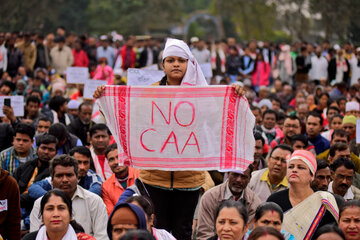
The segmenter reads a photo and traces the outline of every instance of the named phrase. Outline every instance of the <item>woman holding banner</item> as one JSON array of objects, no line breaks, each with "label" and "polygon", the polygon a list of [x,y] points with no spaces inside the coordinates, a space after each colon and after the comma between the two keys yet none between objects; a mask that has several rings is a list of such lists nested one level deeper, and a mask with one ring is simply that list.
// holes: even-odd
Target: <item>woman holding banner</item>
[{"label": "woman holding banner", "polygon": [[[205,183],[205,175],[203,171],[171,171],[149,170],[141,170],[139,178],[144,184],[147,193],[154,203],[157,220],[156,228],[161,228],[171,232],[176,239],[191,239],[192,227],[192,222],[200,191],[201,186]],[[187,86],[205,86],[207,83],[199,65],[185,42],[175,39],[168,39],[163,52],[162,66],[166,76],[154,85],[165,86],[167,85],[172,86],[176,85]],[[100,98],[106,86],[101,86],[94,92],[94,98]],[[245,91],[238,85],[234,85],[235,91],[238,96],[243,96]]]}]

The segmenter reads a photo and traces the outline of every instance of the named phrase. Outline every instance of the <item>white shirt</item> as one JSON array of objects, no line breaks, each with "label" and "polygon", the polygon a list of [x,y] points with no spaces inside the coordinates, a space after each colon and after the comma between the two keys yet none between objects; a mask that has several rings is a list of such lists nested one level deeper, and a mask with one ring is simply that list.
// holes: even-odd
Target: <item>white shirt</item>
[{"label": "white shirt", "polygon": [[310,80],[319,80],[325,78],[326,80],[328,76],[328,72],[327,70],[328,66],[328,62],[325,57],[321,56],[319,59],[317,56],[312,56],[311,59],[311,70],[310,68],[309,74]]},{"label": "white shirt", "polygon": [[7,57],[7,50],[4,45],[0,45],[0,52],[1,56],[0,65],[0,69],[1,69],[5,72],[7,69],[8,60]]},{"label": "white shirt", "polygon": [[[345,199],[343,200],[352,200],[354,199],[354,195],[351,189],[351,187],[349,187],[343,198]],[[333,182],[330,182],[329,186],[328,187],[328,191],[332,193],[334,193],[333,188],[332,189]]]},{"label": "white shirt", "polygon": [[201,50],[196,49],[198,48],[194,48],[192,51],[192,53],[197,61],[198,61],[199,64],[210,62],[210,51],[208,49],[204,48]]},{"label": "white shirt", "polygon": [[350,84],[351,86],[357,83],[358,83],[358,79],[360,78],[360,66],[358,66],[358,60],[356,56],[355,55],[350,59],[349,64],[350,62],[351,72],[351,84]]},{"label": "white shirt", "polygon": [[[73,218],[85,229],[85,233],[89,234],[93,236],[98,240],[108,240],[107,231],[107,225],[108,217],[105,204],[101,198],[97,195],[89,191],[84,189],[78,185],[76,190],[72,198],[72,202]],[[41,197],[36,200],[33,208],[30,215],[30,232],[37,231],[42,224],[41,216],[39,219]]]}]

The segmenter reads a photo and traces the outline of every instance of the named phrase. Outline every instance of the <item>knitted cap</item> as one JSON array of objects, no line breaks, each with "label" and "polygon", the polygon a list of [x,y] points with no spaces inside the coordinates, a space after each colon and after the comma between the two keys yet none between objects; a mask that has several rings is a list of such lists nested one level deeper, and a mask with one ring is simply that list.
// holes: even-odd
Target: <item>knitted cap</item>
[{"label": "knitted cap", "polygon": [[289,164],[292,160],[296,160],[297,159],[303,161],[309,168],[314,176],[317,169],[317,164],[315,156],[310,151],[304,150],[297,150],[293,152],[288,162]]},{"label": "knitted cap", "polygon": [[343,124],[347,123],[351,123],[355,125],[356,125],[357,121],[357,118],[353,115],[348,115],[344,117],[342,123]]},{"label": "knitted cap", "polygon": [[358,102],[350,101],[352,102],[348,102],[346,103],[345,112],[352,111],[360,111],[360,104]]}]

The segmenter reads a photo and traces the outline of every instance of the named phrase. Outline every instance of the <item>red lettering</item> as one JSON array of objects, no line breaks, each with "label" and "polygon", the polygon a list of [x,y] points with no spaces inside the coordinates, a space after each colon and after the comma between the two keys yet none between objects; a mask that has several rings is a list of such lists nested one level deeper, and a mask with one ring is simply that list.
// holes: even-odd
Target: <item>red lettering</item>
[{"label": "red lettering", "polygon": [[[162,153],[168,143],[176,144],[175,145],[176,149],[178,154],[179,154],[178,145],[176,136],[173,131],[169,134],[169,135],[167,139],[164,143],[160,151],[160,153]],[[172,142],[169,141],[172,136],[174,139],[174,141]]]},{"label": "red lettering", "polygon": [[154,152],[156,150],[150,149],[143,143],[143,136],[146,132],[151,131],[157,132],[156,131],[156,130],[152,128],[150,129],[148,129],[143,132],[140,136],[140,142],[142,146],[145,150],[150,152]]},{"label": "red lettering", "polygon": [[[195,132],[191,132],[181,152],[181,154],[183,153],[186,147],[186,146],[191,145],[193,146],[197,146],[197,148],[200,155],[200,148],[198,142],[198,141],[195,134],[193,133]],[[195,143],[189,143],[190,140],[192,136],[193,136],[193,137],[195,141]]]},{"label": "red lettering", "polygon": [[[180,126],[185,127],[192,125],[193,121],[194,123],[195,113],[195,108],[193,104],[189,102],[185,101],[182,101],[178,103],[175,108],[174,112],[174,116],[176,121]],[[191,106],[192,110],[192,119],[190,123],[186,124],[181,124],[178,120],[177,115],[177,111],[181,104],[185,104],[185,103]]]},{"label": "red lettering", "polygon": [[154,101],[152,101],[152,111],[151,122],[153,126],[154,124],[154,107],[155,105],[157,109],[158,109],[165,121],[168,125],[170,124],[171,114],[171,100],[169,103],[169,115],[168,120],[167,120],[162,111]]}]

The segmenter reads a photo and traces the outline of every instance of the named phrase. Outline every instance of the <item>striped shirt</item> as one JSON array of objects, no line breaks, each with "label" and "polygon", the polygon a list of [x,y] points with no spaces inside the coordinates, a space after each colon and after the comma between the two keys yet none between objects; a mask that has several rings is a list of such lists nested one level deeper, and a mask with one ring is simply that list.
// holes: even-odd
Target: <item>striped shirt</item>
[{"label": "striped shirt", "polygon": [[1,168],[9,172],[12,177],[18,167],[26,162],[27,162],[36,158],[37,157],[35,149],[32,146],[31,148],[28,155],[26,157],[25,162],[21,162],[20,159],[15,150],[13,146],[4,150],[0,153],[0,158]]}]

